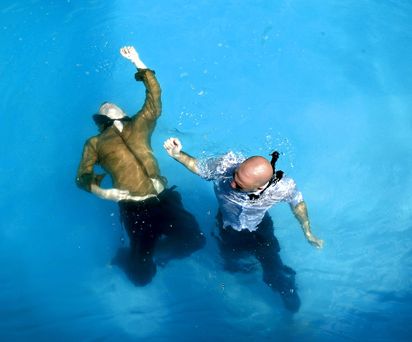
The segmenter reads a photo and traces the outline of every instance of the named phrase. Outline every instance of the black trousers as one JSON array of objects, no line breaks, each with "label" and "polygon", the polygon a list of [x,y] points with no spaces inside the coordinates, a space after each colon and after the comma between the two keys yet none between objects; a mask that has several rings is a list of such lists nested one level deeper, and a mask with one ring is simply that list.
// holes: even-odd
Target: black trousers
[{"label": "black trousers", "polygon": [[218,243],[223,260],[225,269],[230,272],[246,271],[239,266],[240,259],[244,258],[247,254],[255,256],[262,266],[264,282],[270,286],[273,291],[279,292],[286,309],[292,312],[298,312],[300,305],[300,300],[297,293],[295,283],[295,271],[289,267],[283,264],[279,255],[280,249],[279,243],[274,234],[274,230],[273,221],[267,212],[262,221],[258,226],[258,229],[252,232],[246,229],[238,232],[229,226],[223,229],[222,215],[220,211],[216,217],[219,234]]},{"label": "black trousers", "polygon": [[[204,246],[206,240],[194,216],[184,209],[179,192],[167,188],[157,196],[141,202],[125,201],[119,201],[121,219],[130,240],[130,252],[128,256],[124,256],[124,250],[119,251],[113,263],[122,267],[132,282],[137,286],[143,286],[150,282],[156,273],[156,264],[164,266],[169,260],[187,257]],[[155,246],[156,248],[156,263],[154,262]]]}]

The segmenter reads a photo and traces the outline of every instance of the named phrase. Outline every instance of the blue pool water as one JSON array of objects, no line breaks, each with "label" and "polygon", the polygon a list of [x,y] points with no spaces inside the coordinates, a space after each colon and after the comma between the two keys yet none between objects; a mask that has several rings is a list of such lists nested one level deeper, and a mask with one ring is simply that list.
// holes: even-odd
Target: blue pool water
[{"label": "blue pool water", "polygon": [[[379,341],[412,341],[411,287],[412,249],[412,152],[412,66],[412,5],[407,1],[348,0],[344,1],[244,0],[215,2],[210,0],[110,1],[75,0],[57,1],[4,1],[0,4],[2,143],[0,158],[1,176],[0,341]],[[182,194],[185,207],[195,215],[207,237],[206,247],[189,258],[170,262],[145,288],[135,288],[121,271],[109,264],[125,237],[120,225],[116,204],[99,199],[76,188],[74,178],[85,140],[97,132],[91,116],[103,101],[112,101],[131,114],[140,108],[144,95],[143,85],[134,83],[132,65],[121,57],[118,50],[125,45],[134,45],[147,66],[154,69],[163,89],[163,113],[151,142],[163,173]],[[278,164],[296,181],[305,198],[315,235],[326,240],[322,251],[309,246],[287,205],[281,204],[271,209],[284,263],[296,269],[302,307],[293,318],[284,309],[280,298],[263,283],[260,269],[251,274],[229,274],[223,271],[216,244],[210,234],[214,228],[217,205],[211,184],[201,180],[170,159],[162,148],[163,140],[177,135],[187,152],[199,157],[231,150],[266,155],[275,148],[285,153]]]}]

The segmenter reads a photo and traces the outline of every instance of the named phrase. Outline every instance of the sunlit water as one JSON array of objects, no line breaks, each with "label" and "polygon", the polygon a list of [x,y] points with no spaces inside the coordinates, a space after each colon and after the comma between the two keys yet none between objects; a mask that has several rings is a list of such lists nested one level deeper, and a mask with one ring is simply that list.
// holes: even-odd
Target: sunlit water
[{"label": "sunlit water", "polygon": [[[1,181],[0,341],[412,341],[411,310],[412,220],[411,195],[411,93],[412,7],[408,1],[205,1],[9,1],[0,3],[2,118]],[[109,264],[126,237],[119,224],[117,204],[101,200],[76,188],[74,178],[85,140],[98,132],[90,117],[104,100],[114,102],[131,115],[141,107],[145,89],[133,80],[133,66],[118,54],[122,45],[134,45],[148,67],[155,69],[163,90],[164,111],[152,140],[163,174],[181,191],[186,208],[195,215],[207,237],[207,246],[187,259],[174,261],[159,270],[152,283],[143,288],[134,288],[120,269]],[[279,298],[263,282],[260,268],[249,274],[229,274],[223,271],[216,244],[210,234],[214,229],[217,204],[211,183],[205,182],[169,158],[161,146],[169,136],[178,136],[187,152],[199,158],[232,150],[249,155],[268,155],[273,148],[283,153],[278,166],[295,180],[306,201],[315,235],[325,239],[324,249],[318,250],[308,244],[286,203],[271,209],[284,263],[295,269],[302,305],[299,312],[291,318]]]}]

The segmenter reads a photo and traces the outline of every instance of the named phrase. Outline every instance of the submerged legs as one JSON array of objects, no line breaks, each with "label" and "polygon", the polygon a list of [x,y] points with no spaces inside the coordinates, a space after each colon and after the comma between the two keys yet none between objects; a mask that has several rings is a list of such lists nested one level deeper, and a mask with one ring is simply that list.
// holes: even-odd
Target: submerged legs
[{"label": "submerged legs", "polygon": [[240,266],[239,261],[246,253],[254,255],[261,265],[263,270],[263,280],[274,291],[279,292],[286,309],[292,312],[298,312],[300,305],[300,300],[296,291],[295,278],[295,271],[282,263],[279,253],[280,249],[278,241],[274,235],[273,221],[267,213],[255,232],[251,232],[246,229],[238,232],[230,227],[223,228],[223,224],[220,211],[217,216],[220,238],[217,238],[225,269],[230,272],[244,271],[248,272],[248,270]]},{"label": "submerged legs", "polygon": [[[205,238],[193,216],[183,208],[179,192],[167,189],[158,196],[142,202],[131,202],[123,201],[119,202],[121,218],[130,240],[130,252],[129,257],[125,257],[124,249],[120,249],[113,263],[122,268],[130,280],[137,286],[144,286],[150,282],[156,273],[156,264],[163,266],[172,259],[185,258],[204,246]],[[164,235],[165,239],[159,239]],[[155,263],[155,254],[157,258]]]}]

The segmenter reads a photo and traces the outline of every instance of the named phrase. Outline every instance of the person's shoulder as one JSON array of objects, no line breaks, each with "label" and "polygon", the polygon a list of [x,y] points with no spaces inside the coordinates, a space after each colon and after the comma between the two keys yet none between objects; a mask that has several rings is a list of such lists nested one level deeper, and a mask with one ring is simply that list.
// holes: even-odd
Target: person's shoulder
[{"label": "person's shoulder", "polygon": [[85,145],[88,146],[96,147],[97,144],[99,140],[99,138],[101,134],[94,136],[86,140],[86,141]]},{"label": "person's shoulder", "polygon": [[205,156],[197,158],[197,165],[199,174],[203,179],[210,180],[215,180],[225,176],[229,172],[235,168],[238,163],[237,159],[234,156],[233,152],[228,152],[228,153]]},{"label": "person's shoulder", "polygon": [[229,151],[229,152],[222,154],[208,157],[208,158],[203,159],[203,163],[201,164],[206,164],[212,166],[212,165],[217,168],[220,167],[226,169],[228,168],[237,166],[241,164],[245,159],[241,154],[237,154],[232,151]]},{"label": "person's shoulder", "polygon": [[286,182],[294,182],[294,181],[291,177],[285,176],[281,178],[281,181]]},{"label": "person's shoulder", "polygon": [[237,165],[242,163],[246,158],[240,153],[236,153],[232,151],[230,151],[226,153],[217,158],[222,162],[224,162],[228,164]]},{"label": "person's shoulder", "polygon": [[297,187],[295,181],[290,177],[282,177],[277,183],[275,187],[279,189],[294,189]]},{"label": "person's shoulder", "polygon": [[99,134],[91,137],[92,138],[87,139],[87,142],[95,142],[96,140],[96,143],[99,139],[102,133]]}]

